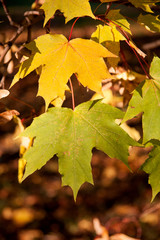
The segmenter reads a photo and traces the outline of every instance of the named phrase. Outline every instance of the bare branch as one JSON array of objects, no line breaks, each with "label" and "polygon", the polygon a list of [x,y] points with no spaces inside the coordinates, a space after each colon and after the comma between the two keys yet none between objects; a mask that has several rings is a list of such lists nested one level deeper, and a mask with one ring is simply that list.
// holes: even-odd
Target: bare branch
[{"label": "bare branch", "polygon": [[10,25],[18,28],[20,25],[13,21],[13,20],[6,5],[4,0],[0,0],[0,2],[1,2],[5,13],[9,21]]},{"label": "bare branch", "polygon": [[[34,18],[29,18],[29,16],[26,16],[24,20],[23,25],[19,26],[16,32],[6,44],[6,46],[3,51],[0,57],[0,63],[3,62],[5,56],[15,41],[24,30],[34,24],[42,19],[42,12],[39,12],[39,15]],[[34,10],[33,12],[35,12]],[[0,0],[1,1],[3,0]],[[34,16],[34,13],[33,14]]]}]

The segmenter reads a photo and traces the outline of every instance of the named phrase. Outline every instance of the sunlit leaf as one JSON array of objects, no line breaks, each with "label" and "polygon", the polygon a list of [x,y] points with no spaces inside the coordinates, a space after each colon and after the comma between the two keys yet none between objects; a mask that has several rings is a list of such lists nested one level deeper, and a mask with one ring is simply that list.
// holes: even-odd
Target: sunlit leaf
[{"label": "sunlit leaf", "polygon": [[89,101],[76,107],[74,111],[68,108],[50,108],[49,111],[36,118],[31,125],[24,131],[23,136],[34,138],[33,147],[30,147],[28,151],[23,155],[27,162],[25,173],[23,179],[24,179],[38,169],[40,169],[51,158],[56,154],[59,159],[59,171],[62,176],[62,185],[69,185],[73,190],[75,198],[81,185],[86,181],[92,183],[91,165],[90,164],[92,154],[92,150],[95,146],[98,149],[103,151],[111,157],[117,158],[123,161],[128,166],[127,158],[128,156],[128,147],[131,145],[137,145],[137,143],[132,139],[115,123],[115,119],[122,118],[123,116],[123,112],[109,105],[101,103],[100,101]]},{"label": "sunlit leaf", "polygon": [[160,85],[159,81],[155,80],[145,80],[145,81],[141,83],[138,87],[133,93],[132,99],[130,100],[128,108],[124,118],[124,122],[125,121],[134,117],[140,113],[143,113],[142,119],[143,131],[143,143],[145,143],[151,140],[152,139],[160,139],[160,130],[159,126],[160,112]]},{"label": "sunlit leaf", "polygon": [[98,24],[96,31],[94,32],[93,33],[91,37],[93,40],[99,43],[101,43],[111,52],[117,56],[117,58],[108,58],[107,61],[109,64],[111,66],[115,68],[117,65],[120,59],[118,56],[119,56],[120,48],[120,41],[125,40],[127,39],[116,29],[116,26],[112,25],[113,26],[103,25],[105,26],[99,25]]},{"label": "sunlit leaf", "polygon": [[131,34],[130,25],[130,24],[127,20],[120,12],[120,10],[110,10],[108,14],[106,16],[106,20],[107,18],[110,22],[110,24],[113,24],[119,28],[119,31],[121,29]]},{"label": "sunlit leaf", "polygon": [[25,46],[32,51],[30,58],[22,63],[17,74],[16,75],[13,80],[12,85],[16,83],[20,78],[23,78],[36,69],[40,66],[42,66],[41,73],[39,81],[39,86],[38,95],[42,96],[45,100],[47,109],[50,102],[59,97],[63,99],[66,88],[66,84],[73,73],[76,73],[76,76],[83,86],[87,87],[96,92],[101,92],[101,80],[108,78],[112,78],[109,72],[103,59],[105,57],[117,57],[100,44],[96,43],[95,41],[82,39],[79,38],[69,41],[62,35],[54,34],[56,35],[47,34],[42,36]]},{"label": "sunlit leaf", "polygon": [[155,56],[153,59],[153,60],[150,67],[150,75],[155,79],[159,80],[160,82],[160,58]]},{"label": "sunlit leaf", "polygon": [[91,17],[95,20],[95,16],[93,14],[88,0],[80,0],[82,1],[76,0],[69,0],[71,1],[65,0],[60,0],[62,1],[56,0],[45,0],[44,4],[42,5],[41,9],[43,9],[45,13],[45,18],[44,25],[46,24],[51,17],[55,14],[56,10],[60,10],[64,15],[66,17],[65,21],[66,23],[72,19],[76,17],[90,16]]}]

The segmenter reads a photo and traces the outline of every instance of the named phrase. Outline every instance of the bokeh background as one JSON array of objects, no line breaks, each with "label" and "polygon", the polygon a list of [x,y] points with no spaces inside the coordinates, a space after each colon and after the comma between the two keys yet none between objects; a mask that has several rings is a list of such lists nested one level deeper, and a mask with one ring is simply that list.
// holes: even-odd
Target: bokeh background
[{"label": "bokeh background", "polygon": [[[116,159],[111,159],[102,152],[93,149],[93,156],[91,161],[94,181],[94,186],[86,183],[82,186],[78,194],[76,202],[73,199],[72,190],[68,187],[61,188],[61,178],[58,172],[58,159],[55,157],[49,161],[42,169],[36,172],[26,179],[23,183],[19,184],[17,176],[18,174],[19,140],[15,139],[21,130],[16,117],[10,121],[0,125],[0,240],[81,240],[98,239],[105,240],[112,239],[121,240],[129,239],[156,240],[160,239],[160,207],[159,194],[151,204],[151,189],[148,183],[148,176],[143,172],[138,169],[148,156],[149,149],[134,148],[130,149],[129,163],[133,171],[132,174],[123,163]],[[28,126],[31,122],[36,113],[37,116],[44,111],[44,100],[40,97],[36,97],[38,85],[38,77],[34,71],[30,76],[26,77],[25,81],[21,81],[12,88],[9,96],[0,100],[0,108],[1,112],[7,109],[16,109],[20,114],[19,116],[23,121],[24,126]],[[154,34],[149,32],[135,24],[132,30],[134,34],[134,40],[138,47],[147,53],[149,60],[152,59],[153,53],[159,54],[159,46],[145,49],[146,44],[158,40],[160,36],[158,33]],[[9,0],[5,2],[9,8],[11,14],[15,20],[20,22],[23,18],[24,12],[29,10],[33,1],[13,1]],[[88,17],[79,21],[75,26],[72,37],[78,37],[89,38],[92,33],[96,28],[94,23]],[[0,7],[0,20],[4,21],[0,24],[0,42],[8,41],[15,32],[15,28],[10,26],[1,6]],[[52,33],[62,33],[68,37],[69,35],[72,22],[65,26],[63,16],[52,20],[51,29]],[[93,92],[87,90],[77,84],[75,79],[73,79],[76,99],[76,105],[93,97]],[[128,46],[122,46],[124,54],[128,63],[134,71],[143,74],[142,70],[137,60]],[[5,88],[8,89],[11,82],[16,71],[17,60],[14,58],[9,72],[5,77]],[[31,30],[31,38],[33,39],[47,31],[42,28],[43,20],[33,26]],[[19,46],[26,41],[27,31],[25,31],[17,39],[10,54],[14,54]],[[130,121],[129,126],[133,128],[141,135],[141,117],[136,121]],[[122,100],[116,96],[111,96],[108,101],[113,105],[121,104]],[[115,94],[119,92],[122,86],[117,82],[111,88]],[[138,81],[133,82],[126,80],[125,85],[130,90]],[[68,94],[64,106],[71,107],[71,94]],[[122,61],[119,65],[119,73],[126,71]],[[0,66],[0,76],[3,77],[4,71]],[[123,234],[113,238],[114,234]],[[130,14],[137,14],[130,9]],[[98,232],[97,227],[102,232]],[[93,4],[94,9],[97,6]]]}]

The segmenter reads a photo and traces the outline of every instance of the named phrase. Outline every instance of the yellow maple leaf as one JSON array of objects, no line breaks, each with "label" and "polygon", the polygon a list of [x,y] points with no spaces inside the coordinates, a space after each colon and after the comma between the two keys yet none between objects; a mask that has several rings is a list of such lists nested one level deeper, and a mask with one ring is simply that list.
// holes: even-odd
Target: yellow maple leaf
[{"label": "yellow maple leaf", "polygon": [[101,43],[111,52],[117,56],[117,58],[108,58],[107,61],[111,67],[112,66],[114,68],[116,67],[120,59],[118,56],[119,56],[120,48],[120,41],[122,40],[126,40],[126,38],[117,30],[115,25],[111,24],[110,26],[106,25],[102,26],[103,25],[98,25],[96,31],[94,32],[93,33],[91,37],[92,39],[99,43]]},{"label": "yellow maple leaf", "polygon": [[42,5],[41,9],[43,9],[45,13],[45,18],[44,25],[46,24],[51,17],[55,14],[56,10],[59,10],[64,13],[65,18],[66,17],[65,21],[66,23],[72,19],[76,17],[90,16],[91,17],[94,19],[95,19],[95,17],[92,12],[89,2],[89,0],[80,0],[82,1],[76,0],[69,0],[71,1],[65,0],[45,0],[44,4]]},{"label": "yellow maple leaf", "polygon": [[21,78],[23,78],[31,72],[41,66],[42,66],[41,72],[39,80],[39,86],[38,95],[42,96],[46,103],[46,109],[50,102],[59,96],[63,99],[67,84],[68,80],[74,72],[76,74],[78,79],[85,88],[86,86],[92,90],[101,93],[101,81],[111,77],[105,63],[103,58],[108,57],[117,57],[100,44],[93,41],[84,39],[78,38],[68,41],[66,37],[60,34],[47,34],[37,38],[37,39],[26,45],[27,48],[32,51],[30,58],[23,62],[20,67],[18,72],[14,78],[11,86],[17,82]]}]

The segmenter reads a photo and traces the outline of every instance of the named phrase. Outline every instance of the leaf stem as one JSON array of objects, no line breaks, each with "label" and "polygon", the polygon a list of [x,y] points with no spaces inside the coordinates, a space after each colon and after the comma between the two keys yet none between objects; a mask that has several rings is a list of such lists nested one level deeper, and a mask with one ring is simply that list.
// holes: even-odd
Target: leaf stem
[{"label": "leaf stem", "polygon": [[[136,57],[142,68],[144,72],[148,78],[149,80],[150,78],[150,77],[146,70],[145,69],[137,53],[134,48],[133,48],[129,42],[130,40],[128,36],[122,28],[117,24],[109,19],[106,19],[110,22],[111,22],[117,26],[122,32],[126,38],[126,42],[132,50],[134,53]],[[144,59],[143,60],[147,67],[148,67],[148,65]],[[100,21],[104,22],[106,21],[102,20]],[[101,20],[99,18],[96,19]],[[107,22],[106,23],[108,26]]]},{"label": "leaf stem", "polygon": [[79,18],[78,16],[74,22],[73,22],[70,33],[68,41],[72,40],[71,39],[72,34],[73,30],[75,24]]},{"label": "leaf stem", "polygon": [[105,14],[106,15],[107,15],[110,9],[111,8],[112,2],[107,5],[107,10]]},{"label": "leaf stem", "polygon": [[93,13],[95,14],[98,9],[103,3],[102,1],[96,8]]},{"label": "leaf stem", "polygon": [[134,53],[143,70],[146,75],[148,78],[149,80],[150,78],[150,77],[146,70],[145,69],[136,51],[135,50],[127,40],[126,41],[126,42],[130,47]]},{"label": "leaf stem", "polygon": [[72,99],[72,106],[74,112],[75,106],[75,99],[74,94],[73,85],[71,79],[72,78],[69,78],[69,82],[71,91]]}]

